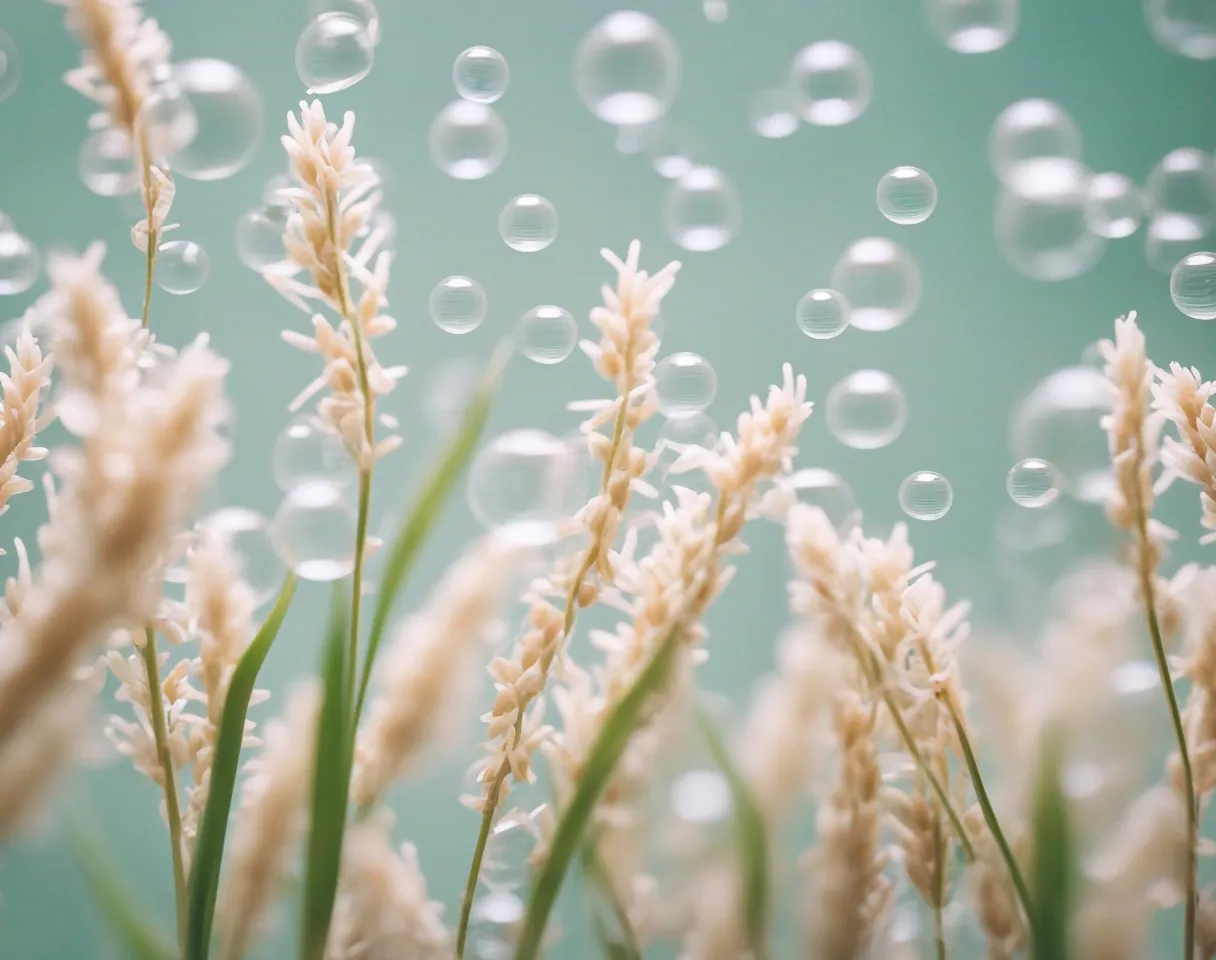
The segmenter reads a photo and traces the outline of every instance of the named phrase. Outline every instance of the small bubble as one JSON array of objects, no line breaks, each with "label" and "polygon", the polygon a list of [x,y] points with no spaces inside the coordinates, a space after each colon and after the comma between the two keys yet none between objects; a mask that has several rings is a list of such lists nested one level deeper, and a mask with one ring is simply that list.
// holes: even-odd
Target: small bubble
[{"label": "small bubble", "polygon": [[1133,235],[1139,227],[1144,214],[1144,203],[1140,190],[1129,178],[1119,173],[1108,172],[1095,175],[1090,181],[1086,205],[1086,216],[1089,227],[1095,234],[1110,239],[1121,239]]},{"label": "small bubble", "polygon": [[580,451],[562,440],[541,430],[523,429],[504,433],[493,439],[478,452],[470,469],[467,492],[470,509],[476,518],[489,529],[510,525],[526,525],[542,529],[566,521],[586,502],[586,480]]},{"label": "small bubble", "polygon": [[1190,254],[1202,251],[1211,244],[1211,233],[1194,218],[1187,215],[1165,213],[1152,215],[1145,233],[1145,253],[1147,262],[1155,271],[1170,275],[1181,260]]},{"label": "small bubble", "polygon": [[1210,154],[1195,148],[1180,148],[1167,153],[1154,167],[1146,180],[1145,197],[1147,206],[1154,216],[1168,215],[1192,220],[1200,233],[1207,233],[1216,223],[1216,162]]},{"label": "small bubble", "polygon": [[839,381],[829,390],[825,405],[827,427],[834,437],[848,447],[864,450],[875,449],[889,445],[902,433],[907,420],[907,409],[905,396],[895,379],[885,372],[869,369],[856,371]]},{"label": "small bubble", "polygon": [[903,225],[919,224],[928,219],[934,211],[937,203],[937,190],[935,182],[925,171],[913,166],[901,166],[888,171],[880,180],[877,190],[877,201],[880,212],[891,222]]},{"label": "small bubble", "polygon": [[681,247],[692,252],[710,252],[726,246],[739,230],[741,219],[741,205],[735,187],[722,171],[711,167],[699,166],[690,170],[669,186],[664,205],[664,219],[669,236]]},{"label": "small bubble", "polygon": [[1069,160],[1079,163],[1082,151],[1081,137],[1075,122],[1057,103],[1040,98],[1019,100],[1005,108],[997,117],[990,132],[988,150],[991,167],[998,179],[1005,181],[1016,175],[1018,166],[1025,161],[1054,160]]},{"label": "small bubble", "polygon": [[168,158],[187,147],[198,134],[199,122],[189,98],[176,80],[170,75],[154,84],[143,101],[136,122],[140,134],[145,135],[151,155],[159,159]]},{"label": "small bubble", "polygon": [[514,953],[514,943],[525,914],[523,901],[513,892],[488,890],[474,897],[468,928],[468,953],[472,960],[508,960]]},{"label": "small bubble", "polygon": [[831,339],[843,333],[850,323],[850,307],[845,297],[835,290],[819,288],[810,291],[801,298],[796,309],[796,320],[799,328],[805,335],[814,339]]},{"label": "small bubble", "polygon": [[[714,421],[705,413],[695,413],[688,416],[667,419],[660,430],[656,446],[659,459],[658,467],[664,479],[669,479],[668,474],[670,468],[687,448],[694,446],[713,451],[718,443],[718,428]],[[679,474],[671,478],[675,482],[680,483]]]},{"label": "small bubble", "polygon": [[1205,320],[1216,320],[1216,252],[1197,252],[1184,257],[1175,267],[1171,275],[1170,286],[1171,297],[1176,307],[1188,317]]},{"label": "small bubble", "polygon": [[858,506],[854,492],[839,474],[825,468],[814,467],[798,470],[781,482],[793,491],[798,501],[821,509],[836,529],[842,529],[857,518]]},{"label": "small bubble", "polygon": [[352,15],[339,12],[329,12],[317,16],[302,31],[295,49],[295,65],[297,74],[310,95],[323,95],[342,91],[358,83],[370,73],[374,61],[375,45],[364,22]]},{"label": "small bubble", "polygon": [[237,222],[235,233],[235,244],[239,259],[249,268],[259,273],[286,276],[296,273],[300,268],[288,255],[284,242],[284,235],[286,227],[286,208],[273,206],[250,209]]},{"label": "small bubble", "polygon": [[1045,282],[1057,282],[1078,276],[1096,263],[1105,249],[1106,239],[1094,233],[1089,226],[1089,184],[1092,176],[1089,170],[1075,161],[1057,158],[1023,161],[1007,181],[997,203],[994,219],[994,230],[999,251],[1014,269],[1033,279]]},{"label": "small bubble", "polygon": [[477,328],[485,319],[488,307],[487,297],[481,285],[469,277],[454,275],[442,279],[430,293],[429,308],[432,321],[443,331],[454,334],[465,334]]},{"label": "small bubble", "polygon": [[461,52],[457,57],[453,66],[453,81],[457,92],[462,98],[479,103],[494,103],[504,95],[509,82],[509,68],[506,59],[499,51],[487,46],[473,46]]},{"label": "small bubble", "polygon": [[169,158],[174,172],[190,179],[209,181],[230,177],[244,167],[255,153],[263,131],[263,115],[260,95],[250,79],[239,69],[226,61],[203,58],[184,61],[174,66],[173,79],[188,102],[196,121],[196,134]]},{"label": "small bubble", "polygon": [[911,254],[900,245],[886,238],[870,237],[857,241],[844,251],[833,268],[830,285],[843,296],[849,307],[849,320],[852,326],[864,331],[887,331],[904,323],[918,308],[921,292],[921,281],[919,269]]},{"label": "small bubble", "polygon": [[665,179],[676,180],[688,173],[694,167],[692,146],[686,134],[682,131],[673,129],[664,122],[660,121],[646,126],[643,146],[655,172]]},{"label": "small bubble", "polygon": [[92,192],[100,196],[113,197],[133,193],[139,189],[139,177],[130,140],[127,134],[119,130],[107,127],[90,134],[82,144],[78,157],[78,175],[85,186]]},{"label": "small bubble", "polygon": [[320,482],[334,484],[349,483],[352,466],[352,460],[340,438],[312,414],[301,414],[293,418],[275,440],[272,457],[273,476],[276,484],[282,492],[287,493],[299,485]]},{"label": "small bubble", "polygon": [[751,104],[750,115],[752,129],[760,136],[767,139],[782,139],[790,136],[798,130],[799,122],[792,97],[787,89],[778,88],[764,91],[756,95]]},{"label": "small bubble", "polygon": [[4,100],[13,94],[18,87],[21,77],[21,65],[18,50],[13,40],[4,32],[0,30],[0,101]]},{"label": "small bubble", "polygon": [[1144,0],[1144,9],[1147,22],[1156,41],[1165,49],[1192,59],[1204,61],[1216,59],[1216,13],[1210,0]]},{"label": "small bubble", "polygon": [[222,535],[241,559],[242,576],[253,592],[259,606],[267,602],[276,594],[282,577],[283,565],[270,544],[267,521],[260,513],[244,507],[223,507],[201,520],[201,525]]},{"label": "small bubble", "polygon": [[185,295],[195,292],[203,286],[209,276],[210,260],[205,249],[193,241],[177,240],[161,244],[157,251],[156,264],[156,278],[158,286],[167,292],[178,295]]},{"label": "small bubble", "polygon": [[717,376],[713,366],[704,358],[697,354],[689,352],[681,352],[664,357],[655,368],[656,388],[660,413],[670,419],[692,416],[704,412],[711,404],[717,392]]},{"label": "small bubble", "polygon": [[589,110],[600,119],[615,126],[651,123],[663,115],[674,100],[680,77],[680,59],[678,50],[665,29],[653,17],[634,11],[617,11],[597,23],[579,44],[575,59],[575,86],[580,97]]},{"label": "small bubble", "polygon": [[898,493],[899,504],[904,513],[915,519],[926,521],[938,520],[948,514],[953,502],[953,492],[949,481],[942,475],[933,471],[919,471],[907,476],[900,485]]},{"label": "small bubble", "polygon": [[868,64],[855,48],[841,41],[829,40],[815,43],[803,48],[795,57],[789,72],[789,86],[802,119],[813,125],[832,126],[847,124],[862,115],[868,107],[872,93],[872,76]]},{"label": "small bubble", "polygon": [[542,251],[555,240],[558,230],[558,220],[556,210],[548,200],[536,194],[523,194],[512,199],[503,209],[499,216],[498,225],[500,237],[512,249],[520,252],[529,253]]},{"label": "small bubble", "polygon": [[1020,0],[929,0],[928,7],[929,20],[935,33],[950,49],[963,54],[979,54],[992,52],[1001,49],[1012,39],[1018,27]]},{"label": "small bubble", "polygon": [[328,13],[339,13],[354,17],[363,25],[373,45],[378,45],[380,41],[380,18],[374,0],[309,0],[308,7],[309,16],[314,19]]},{"label": "small bubble", "polygon": [[1039,458],[1027,458],[1020,461],[1009,470],[1006,479],[1006,489],[1013,502],[1019,506],[1030,508],[1039,508],[1049,505],[1058,498],[1060,482],[1058,471],[1050,462]]},{"label": "small bubble", "polygon": [[571,314],[562,307],[551,305],[543,305],[532,308],[523,315],[516,330],[516,338],[524,357],[542,364],[557,364],[571,355],[577,343],[577,325]]},{"label": "small bubble", "polygon": [[507,128],[495,110],[487,105],[461,99],[451,103],[436,116],[429,129],[428,145],[431,158],[437,168],[450,177],[461,180],[476,180],[488,176],[500,166],[506,154],[508,142]]},{"label": "small bubble", "polygon": [[519,809],[510,810],[502,814],[493,827],[487,839],[484,864],[480,877],[482,884],[492,893],[509,893],[523,887],[529,876],[529,858],[541,838],[539,819],[545,808],[540,807],[530,812]]},{"label": "small bubble", "polygon": [[13,230],[0,232],[0,296],[20,294],[31,288],[37,282],[41,266],[41,258],[37,248],[29,239]]},{"label": "small bubble", "polygon": [[703,13],[707,21],[713,23],[723,23],[728,19],[729,11],[728,0],[703,0]]},{"label": "small bubble", "polygon": [[303,580],[327,582],[347,577],[353,571],[356,519],[342,486],[325,482],[314,482],[295,486],[286,495],[270,527],[271,542],[282,561]]}]

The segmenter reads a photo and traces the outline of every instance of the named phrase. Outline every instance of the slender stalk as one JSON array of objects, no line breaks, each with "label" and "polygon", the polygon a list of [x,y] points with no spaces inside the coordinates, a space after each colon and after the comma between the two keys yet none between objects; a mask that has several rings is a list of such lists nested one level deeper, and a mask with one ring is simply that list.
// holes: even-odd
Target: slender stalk
[{"label": "slender stalk", "polygon": [[135,138],[140,164],[148,228],[145,271],[145,286],[142,313],[142,328],[146,330],[149,328],[154,276],[159,240],[159,232],[156,228],[153,217],[155,205],[152,196],[152,172],[147,131],[140,124],[138,134]]},{"label": "slender stalk", "polygon": [[157,255],[157,247],[158,237],[156,231],[150,230],[148,236],[148,249],[146,255],[145,278],[145,286],[142,315],[142,329],[148,329],[150,321],[150,310],[152,298],[154,274]]},{"label": "slender stalk", "polygon": [[968,734],[955,706],[946,695],[943,699],[954,727],[978,802],[989,830],[996,843],[1009,872],[1029,926],[1033,929],[1035,921],[1029,890],[1015,857],[1001,827],[987,792]]},{"label": "slender stalk", "polygon": [[947,881],[949,838],[942,830],[940,814],[934,813],[933,829],[935,860],[933,882],[933,912],[936,952],[936,960],[947,960],[947,946],[945,937],[943,911]]},{"label": "slender stalk", "polygon": [[179,950],[185,942],[186,906],[186,878],[183,855],[181,817],[173,765],[169,747],[166,721],[163,705],[154,629],[147,628],[142,653],[149,689],[150,719],[153,731],[158,761],[161,767],[163,792],[168,816],[174,878],[176,913]]},{"label": "slender stalk", "polygon": [[1170,715],[1183,773],[1187,812],[1187,878],[1184,929],[1184,958],[1195,957],[1195,948],[1197,913],[1197,852],[1198,830],[1193,771],[1177,696],[1170,671],[1155,604],[1155,588],[1151,571],[1144,569],[1144,564],[1140,564],[1140,584],[1145,603],[1146,613],[1154,656]]},{"label": "slender stalk", "polygon": [[457,960],[462,957],[466,942],[471,912],[485,850],[506,771],[501,769],[499,774],[492,783],[487,794],[481,820],[479,833],[461,905],[461,913],[457,932],[456,955]]}]

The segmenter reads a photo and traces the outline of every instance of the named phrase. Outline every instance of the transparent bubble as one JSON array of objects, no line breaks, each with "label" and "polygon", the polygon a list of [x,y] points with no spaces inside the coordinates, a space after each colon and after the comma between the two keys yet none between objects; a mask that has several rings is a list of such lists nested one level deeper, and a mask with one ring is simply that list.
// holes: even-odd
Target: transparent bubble
[{"label": "transparent bubble", "polygon": [[1144,0],[1145,15],[1151,32],[1159,44],[1167,50],[1195,60],[1216,60],[1216,5],[1210,0]]},{"label": "transparent bubble", "polygon": [[854,492],[841,476],[827,468],[813,467],[796,471],[780,483],[793,491],[798,501],[821,509],[833,525],[839,529],[849,525],[857,518],[858,506]]},{"label": "transparent bubble", "polygon": [[720,23],[724,22],[728,19],[729,11],[728,0],[703,0],[703,13],[707,21],[713,23]]},{"label": "transparent bubble", "polygon": [[868,107],[872,93],[872,77],[870,69],[862,55],[851,45],[839,41],[829,40],[815,43],[803,48],[794,58],[789,74],[789,86],[799,113],[803,120],[813,125],[834,126],[846,124],[858,118]]},{"label": "transparent bubble", "polygon": [[169,157],[174,172],[191,179],[210,181],[230,177],[244,167],[256,151],[263,130],[263,115],[260,95],[248,77],[234,65],[222,60],[203,58],[184,61],[174,66],[173,79],[187,99],[197,122],[197,132],[189,143]]},{"label": "transparent bubble", "polygon": [[801,298],[796,309],[796,319],[799,329],[806,335],[814,339],[831,339],[843,333],[850,323],[850,307],[846,298],[840,292],[830,289],[818,288],[810,291]]},{"label": "transparent bubble", "polygon": [[918,471],[905,478],[900,485],[898,492],[898,499],[901,510],[914,519],[926,521],[938,520],[948,514],[953,502],[953,492],[949,481],[942,475],[933,471]]},{"label": "transparent bubble", "polygon": [[455,179],[474,180],[486,177],[499,167],[506,154],[508,139],[506,126],[496,112],[489,106],[466,100],[457,100],[445,107],[436,117],[429,130],[428,145],[432,161],[442,172]]},{"label": "transparent bubble", "polygon": [[576,89],[583,102],[599,119],[615,125],[652,123],[665,113],[674,99],[680,80],[680,59],[678,50],[665,29],[650,16],[634,11],[619,11],[609,15],[594,26],[581,42],[576,52],[574,77]]},{"label": "transparent bubble", "polygon": [[224,507],[204,518],[201,525],[222,535],[240,558],[243,578],[252,590],[259,605],[267,602],[277,593],[283,573],[283,564],[272,547],[268,533],[268,523],[260,513],[244,507]]},{"label": "transparent bubble", "polygon": [[152,156],[162,159],[171,157],[189,145],[197,135],[199,122],[191,102],[179,82],[170,75],[155,83],[144,100],[136,120],[139,135],[144,136]]},{"label": "transparent bubble", "polygon": [[1018,166],[1024,162],[1048,159],[1062,159],[1080,162],[1082,150],[1080,133],[1074,121],[1059,105],[1046,99],[1032,98],[1015,102],[1004,109],[998,116],[990,132],[988,148],[990,165],[997,178],[1004,181],[1016,173]]},{"label": "transparent bubble", "polygon": [[706,359],[697,354],[689,352],[680,352],[666,357],[659,361],[654,372],[660,413],[667,418],[688,417],[702,412],[708,408],[716,395],[717,385],[716,371]]},{"label": "transparent bubble", "polygon": [[1153,216],[1149,221],[1145,236],[1145,248],[1146,260],[1153,269],[1170,275],[1178,263],[1189,254],[1199,252],[1210,245],[1211,232],[1203,228],[1193,217],[1177,214],[1159,214]]},{"label": "transparent bubble", "polygon": [[524,356],[535,362],[543,364],[556,364],[570,356],[576,346],[578,334],[577,325],[571,314],[562,307],[551,305],[541,305],[528,310],[520,320],[516,330],[516,339]]},{"label": "transparent bubble", "polygon": [[77,168],[80,179],[91,192],[101,196],[112,197],[133,193],[139,189],[139,175],[130,139],[125,132],[108,127],[93,132],[84,141],[79,152]]},{"label": "transparent bubble", "polygon": [[209,277],[210,259],[205,249],[193,241],[175,240],[161,244],[157,251],[155,276],[158,286],[167,292],[178,295],[190,294],[201,288]]},{"label": "transparent bubble", "polygon": [[907,419],[907,408],[905,396],[897,381],[886,372],[870,369],[856,371],[837,382],[829,391],[825,403],[827,427],[835,438],[845,445],[855,449],[876,449],[889,445],[902,433]]},{"label": "transparent bubble", "polygon": [[498,893],[518,890],[526,883],[529,872],[529,858],[541,837],[539,818],[545,808],[540,807],[533,811],[514,809],[505,812],[494,825],[487,840],[485,852],[485,859],[480,877],[481,881],[488,890]]},{"label": "transparent bubble", "polygon": [[1121,239],[1132,235],[1139,228],[1144,212],[1144,203],[1140,190],[1131,179],[1119,173],[1107,172],[1093,176],[1089,184],[1086,208],[1087,222],[1090,230],[1100,236],[1110,239]]},{"label": "transparent bubble", "polygon": [[937,205],[937,187],[931,176],[915,166],[900,166],[889,171],[880,179],[877,190],[877,201],[880,212],[891,222],[903,225],[919,224],[929,218]]},{"label": "transparent bubble", "polygon": [[18,50],[13,40],[4,32],[0,30],[0,101],[4,100],[13,94],[18,86],[21,78],[21,65]]},{"label": "transparent bubble", "polygon": [[328,12],[315,17],[302,31],[295,49],[295,65],[297,74],[310,95],[331,94],[353,86],[369,74],[373,65],[376,46],[364,22],[355,16],[340,12]]},{"label": "transparent bubble", "polygon": [[842,295],[849,306],[849,320],[852,326],[864,331],[883,331],[893,329],[907,320],[918,308],[921,292],[921,281],[919,269],[911,254],[900,245],[886,238],[868,237],[857,241],[844,251],[833,268],[830,286]]},{"label": "transparent bubble", "polygon": [[284,237],[287,220],[286,208],[268,206],[249,210],[237,221],[235,233],[235,245],[240,260],[249,268],[259,273],[286,276],[296,273],[300,268],[289,256],[285,248]]},{"label": "transparent bubble", "polygon": [[1146,205],[1154,216],[1168,215],[1190,218],[1202,232],[1206,232],[1216,225],[1216,162],[1210,154],[1195,148],[1181,148],[1166,154],[1154,167],[1147,179],[1145,191]]},{"label": "transparent bubble", "polygon": [[343,485],[326,482],[312,482],[294,486],[285,496],[270,527],[271,542],[282,561],[304,580],[326,582],[344,578],[353,571],[355,556],[356,517]]},{"label": "transparent bubble", "polygon": [[13,230],[0,232],[0,295],[13,295],[22,293],[29,289],[37,282],[41,267],[41,258],[37,248],[29,239]]},{"label": "transparent bubble", "polygon": [[308,11],[310,18],[316,18],[327,13],[340,13],[354,17],[362,23],[372,43],[378,45],[381,38],[379,13],[373,0],[309,0]]},{"label": "transparent bubble", "polygon": [[1060,480],[1058,472],[1053,464],[1040,458],[1033,457],[1021,460],[1009,469],[1006,479],[1006,489],[1013,502],[1019,506],[1031,508],[1040,508],[1051,504],[1059,494]]},{"label": "transparent bubble", "polygon": [[1210,320],[1216,319],[1216,254],[1209,252],[1199,252],[1187,256],[1178,263],[1171,274],[1170,291],[1173,302],[1184,315],[1197,319]]},{"label": "transparent bubble", "polygon": [[267,179],[262,189],[262,201],[265,206],[273,209],[277,212],[289,213],[293,205],[292,201],[283,194],[294,186],[291,177],[286,174],[275,174]]},{"label": "transparent bubble", "polygon": [[739,229],[741,221],[741,204],[734,186],[722,171],[711,167],[697,166],[669,186],[664,205],[664,218],[667,230],[672,240],[684,249],[694,252],[708,252],[722,248],[730,242]]},{"label": "transparent bubble", "polygon": [[523,525],[542,529],[566,520],[586,502],[586,481],[579,450],[551,434],[536,429],[522,429],[501,434],[485,445],[477,454],[470,470],[467,493],[471,511],[480,522],[491,528],[509,525]]},{"label": "transparent bubble", "polygon": [[272,457],[273,476],[276,484],[282,492],[287,493],[299,486],[317,482],[339,485],[349,483],[353,468],[351,459],[341,439],[312,414],[300,414],[293,418],[275,440]]},{"label": "transparent bubble", "polygon": [[482,365],[475,357],[456,357],[441,361],[430,376],[425,394],[424,409],[428,422],[435,433],[444,436],[454,431],[475,391],[480,380]]},{"label": "transparent bubble", "polygon": [[511,249],[526,253],[539,252],[546,248],[555,240],[558,230],[558,217],[555,209],[548,199],[535,194],[524,194],[514,198],[504,207],[499,216],[498,227],[500,237]]},{"label": "transparent bubble", "polygon": [[473,46],[461,52],[457,57],[453,66],[453,80],[457,93],[464,99],[487,104],[495,102],[503,96],[507,88],[509,79],[509,68],[506,59],[499,51],[487,46]]},{"label": "transparent bubble", "polygon": [[709,450],[715,449],[718,441],[718,429],[716,424],[707,414],[698,412],[691,415],[666,420],[660,430],[656,446],[659,458],[658,464],[661,475],[666,479],[670,468],[685,450],[694,446]]},{"label": "transparent bubble", "polygon": [[997,203],[994,219],[994,228],[998,248],[1007,262],[1018,271],[1035,280],[1053,282],[1074,278],[1095,264],[1105,249],[1106,239],[1091,231],[1088,218],[1090,171],[1075,161],[1056,159],[1026,160],[1019,164],[1015,175],[1008,179]]},{"label": "transparent bubble", "polygon": [[693,149],[690,139],[685,132],[673,129],[662,121],[647,125],[644,131],[643,146],[654,170],[665,179],[676,180],[688,173],[695,165],[693,159]]},{"label": "transparent bubble", "polygon": [[1101,503],[1105,498],[1112,484],[1106,435],[1100,424],[1101,418],[1111,411],[1113,398],[1109,383],[1101,372],[1088,367],[1078,366],[1057,370],[1035,386],[1016,411],[1011,429],[1011,450],[1017,458],[1042,458],[1054,465],[1060,475],[1060,490],[1086,502]]},{"label": "transparent bubble", "polygon": [[716,770],[699,769],[686,772],[676,779],[670,790],[670,801],[672,813],[683,822],[703,826],[722,822],[730,817],[733,807],[730,787],[724,776]]},{"label": "transparent bubble", "polygon": [[758,135],[767,139],[782,139],[790,136],[797,131],[799,124],[798,116],[795,111],[793,98],[787,89],[778,88],[763,91],[754,97],[750,110],[750,119],[752,128]]},{"label": "transparent bubble", "polygon": [[1012,39],[1018,28],[1020,0],[928,0],[929,21],[934,32],[950,49],[963,54],[978,54],[992,52],[1002,48]]},{"label": "transparent bubble", "polygon": [[515,951],[514,945],[518,929],[523,921],[525,913],[524,903],[516,893],[507,891],[487,891],[476,896],[471,907],[467,941],[468,947],[467,954],[473,960],[510,960]]},{"label": "transparent bubble", "polygon": [[440,329],[452,334],[465,334],[477,328],[484,321],[488,306],[487,297],[481,285],[469,277],[454,275],[442,279],[432,290],[429,300],[429,309],[432,320]]}]

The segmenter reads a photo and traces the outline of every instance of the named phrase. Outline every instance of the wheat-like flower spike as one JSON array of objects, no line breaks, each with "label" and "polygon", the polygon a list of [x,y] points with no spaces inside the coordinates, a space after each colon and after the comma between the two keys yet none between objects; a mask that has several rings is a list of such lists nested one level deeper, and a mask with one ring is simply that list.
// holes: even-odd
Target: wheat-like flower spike
[{"label": "wheat-like flower spike", "polygon": [[9,500],[14,496],[32,489],[33,485],[29,480],[16,474],[22,462],[38,461],[46,457],[47,449],[34,444],[37,433],[48,421],[51,411],[41,411],[40,404],[49,387],[52,364],[51,356],[44,355],[26,323],[14,343],[3,348],[9,365],[8,374],[0,373],[0,389],[3,395],[0,410],[0,516],[8,509]]},{"label": "wheat-like flower spike", "polygon": [[1178,437],[1164,437],[1159,457],[1165,469],[1163,484],[1180,477],[1199,486],[1202,515],[1201,524],[1207,532],[1200,541],[1206,545],[1216,541],[1216,411],[1211,402],[1216,390],[1216,383],[1203,381],[1198,369],[1185,367],[1175,362],[1166,369],[1155,369],[1156,382],[1152,385],[1152,407],[1154,412],[1167,418],[1177,429]]}]

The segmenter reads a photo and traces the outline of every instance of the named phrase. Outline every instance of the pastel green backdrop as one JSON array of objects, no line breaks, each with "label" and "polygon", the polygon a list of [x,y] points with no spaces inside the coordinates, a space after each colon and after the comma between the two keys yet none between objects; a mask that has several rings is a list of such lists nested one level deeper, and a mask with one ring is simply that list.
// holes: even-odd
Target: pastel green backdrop
[{"label": "pastel green backdrop", "polygon": [[[862,366],[889,370],[906,391],[911,419],[897,443],[874,453],[843,448],[816,415],[805,432],[799,464],[829,466],[849,479],[875,530],[897,521],[896,486],[912,470],[934,468],[952,480],[956,503],[947,518],[912,529],[920,557],[935,559],[952,594],[974,599],[978,624],[1028,639],[1040,617],[1046,582],[1062,560],[1104,545],[1099,512],[1069,507],[1067,543],[1048,554],[1010,558],[997,547],[997,521],[1027,527],[1035,518],[1013,510],[1004,491],[1010,416],[1019,398],[1044,374],[1077,358],[1126,309],[1139,309],[1155,360],[1181,359],[1216,375],[1216,327],[1181,316],[1169,302],[1166,278],[1145,265],[1143,235],[1111,244],[1100,263],[1076,281],[1042,285],[1019,276],[998,257],[990,228],[996,189],[985,160],[988,128],[1005,104],[1028,95],[1056,99],[1078,120],[1091,168],[1122,171],[1141,183],[1157,159],[1176,146],[1216,146],[1216,66],[1167,54],[1149,36],[1139,2],[1024,0],[1020,32],[1008,48],[992,55],[961,57],[936,40],[915,0],[732,0],[726,23],[707,23],[698,0],[636,3],[664,21],[683,54],[683,81],[670,120],[694,139],[697,158],[727,170],[743,197],[743,230],[727,249],[687,255],[666,238],[660,215],[666,185],[644,161],[613,150],[613,134],[582,107],[571,82],[574,47],[589,26],[617,6],[604,0],[451,0],[421,4],[382,0],[383,38],[371,76],[347,92],[324,98],[331,115],[356,110],[358,150],[386,160],[394,172],[385,202],[401,226],[390,297],[401,328],[380,346],[381,356],[415,371],[385,406],[401,418],[406,445],[377,474],[377,516],[399,512],[436,443],[420,413],[431,375],[441,358],[486,355],[527,307],[549,301],[567,306],[582,325],[608,272],[597,251],[641,238],[647,268],[679,256],[686,264],[664,308],[667,349],[700,351],[716,368],[721,386],[711,412],[723,427],[790,362],[808,377],[816,402],[843,375]],[[148,6],[174,40],[176,59],[214,55],[246,70],[263,95],[266,129],[261,149],[245,171],[221,183],[180,182],[173,218],[211,253],[211,278],[201,292],[182,298],[157,293],[152,326],[166,340],[180,344],[205,329],[232,364],[230,391],[238,410],[234,458],[223,478],[223,500],[272,511],[277,501],[268,456],[291,397],[316,374],[315,363],[280,342],[279,330],[306,322],[235,257],[233,224],[285,162],[276,138],[303,92],[291,58],[306,17],[304,0],[150,2]],[[34,0],[0,0],[0,28],[14,38],[25,62],[21,88],[0,106],[0,206],[42,247],[109,242],[106,267],[135,311],[142,268],[117,203],[90,195],[76,176],[76,157],[91,107],[59,80],[80,56],[57,8]],[[56,830],[49,828],[0,854],[0,958],[43,960],[116,956]],[[896,237],[914,253],[924,276],[924,297],[915,317],[895,331],[811,342],[794,326],[793,305],[811,287],[824,285],[843,246],[870,233]],[[860,120],[840,129],[804,128],[787,141],[763,141],[748,128],[753,95],[781,81],[792,54],[806,42],[845,39],[863,51],[875,73],[874,103]],[[511,132],[503,167],[482,182],[452,182],[431,165],[425,144],[429,121],[454,95],[450,80],[453,57],[470,44],[492,44],[511,62],[511,85],[499,108]],[[742,699],[771,662],[772,640],[785,620],[785,567],[776,530],[759,526],[748,538],[756,549],[710,618],[712,657],[701,675],[706,686]],[[397,799],[400,836],[416,840],[434,891],[454,909],[476,827],[474,815],[456,804],[463,767],[475,756],[477,728],[471,714],[457,744]],[[90,802],[130,882],[168,924],[173,897],[155,789],[119,762],[78,776],[71,790]],[[554,368],[518,361],[508,374],[491,430],[526,425],[566,431],[576,423],[565,402],[604,393],[584,357],[580,353]],[[873,194],[881,173],[902,163],[930,170],[940,189],[939,209],[923,226],[896,228],[878,215]],[[324,589],[304,588],[264,673],[272,691],[315,668]],[[561,230],[553,247],[532,256],[512,252],[496,236],[496,214],[511,195],[540,192],[557,206]],[[457,339],[428,320],[426,298],[437,279],[454,272],[476,276],[489,294],[490,316],[478,331]],[[453,500],[400,607],[407,609],[477,530],[459,494]],[[1198,556],[1194,490],[1171,492],[1162,510],[1185,531],[1175,559]],[[30,535],[43,514],[39,494],[22,497],[0,522],[0,540]],[[575,912],[572,935],[553,955],[582,958],[590,952]],[[41,288],[0,303],[0,319],[18,314]],[[282,936],[265,955],[286,955]]]}]

